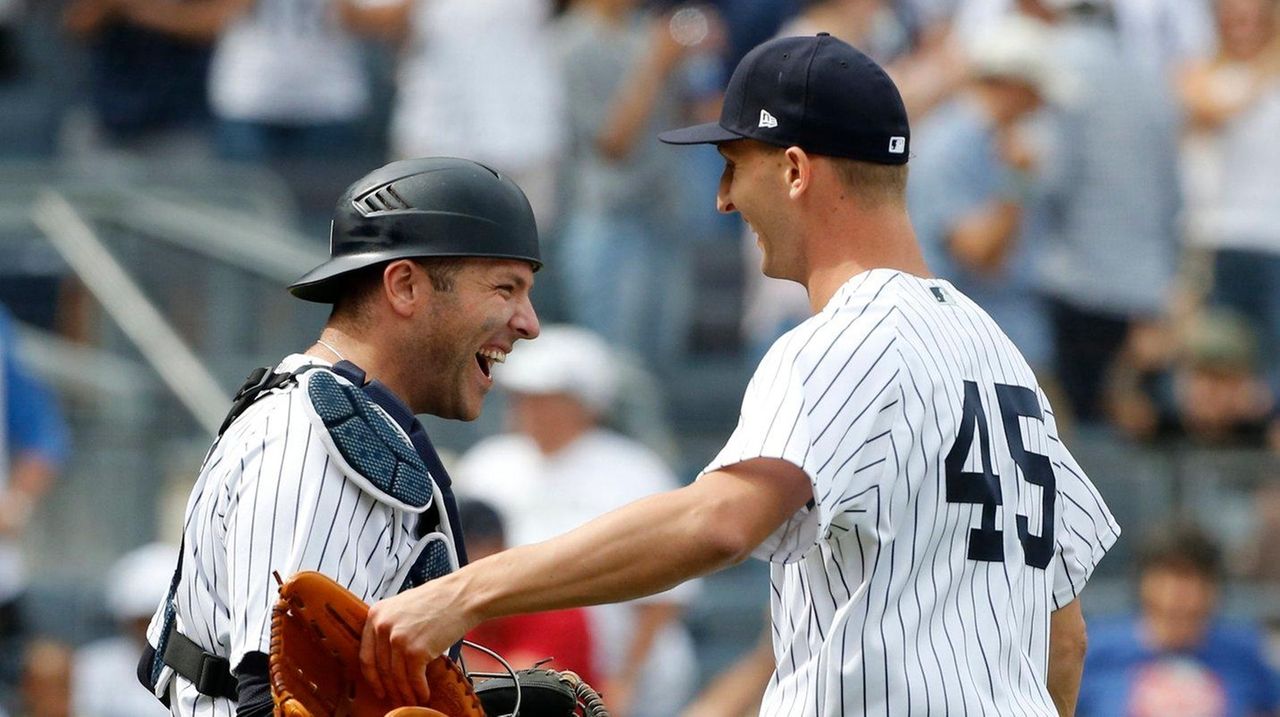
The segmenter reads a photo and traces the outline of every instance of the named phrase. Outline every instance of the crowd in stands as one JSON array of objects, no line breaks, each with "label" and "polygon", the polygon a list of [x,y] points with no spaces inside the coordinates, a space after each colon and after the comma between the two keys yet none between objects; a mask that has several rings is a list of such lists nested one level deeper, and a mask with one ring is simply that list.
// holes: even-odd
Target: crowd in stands
[{"label": "crowd in stands", "polygon": [[[719,170],[714,155],[677,153],[654,142],[655,133],[691,118],[714,118],[726,71],[749,46],[772,35],[832,31],[884,64],[902,87],[915,130],[910,187],[912,214],[932,267],[987,307],[1059,391],[1061,407],[1081,424],[1110,426],[1140,441],[1185,434],[1209,442],[1280,444],[1274,418],[1280,379],[1280,208],[1274,189],[1280,179],[1280,37],[1273,0],[734,0],[690,5],[638,0],[73,0],[54,4],[63,57],[62,66],[32,44],[46,38],[28,26],[52,11],[23,0],[0,5],[0,92],[6,99],[5,126],[26,121],[31,132],[6,132],[0,156],[128,155],[163,162],[191,160],[251,162],[306,178],[321,164],[354,170],[396,157],[442,154],[477,158],[514,177],[528,192],[548,241],[547,314],[592,329],[660,369],[687,354],[701,287],[717,283],[743,284],[740,346],[752,358],[808,311],[799,288],[760,278],[750,230],[718,218],[696,178]],[[743,276],[706,276],[697,252],[736,253],[742,236]],[[79,71],[61,104],[40,103],[42,79]],[[42,151],[34,135],[53,134]]]},{"label": "crowd in stands", "polygon": [[[280,174],[302,194],[300,227],[324,227],[332,200],[351,178],[391,158],[451,154],[480,160],[515,178],[529,195],[545,239],[546,268],[538,276],[540,315],[589,330],[661,378],[698,360],[696,334],[707,286],[739,287],[737,339],[714,347],[750,363],[810,311],[802,288],[762,277],[753,234],[735,218],[717,217],[708,187],[722,165],[714,151],[679,153],[656,142],[660,130],[717,117],[726,74],[750,47],[772,36],[832,32],[882,63],[901,87],[914,132],[908,192],[912,219],[932,269],[988,309],[1036,368],[1064,424],[1141,446],[1189,445],[1280,452],[1280,0],[576,0],[0,0],[0,162],[70,161],[98,167],[243,163]],[[1100,632],[1085,675],[1081,714],[1276,714],[1280,697],[1249,636],[1206,628],[1223,576],[1277,581],[1280,573],[1267,551],[1280,531],[1280,489],[1267,483],[1255,495],[1251,547],[1225,561],[1197,533],[1173,532],[1141,554],[1140,616]],[[30,278],[41,271],[12,258],[0,270],[0,295],[25,322],[53,326],[60,292]],[[35,643],[25,668],[70,665],[75,655],[56,643]],[[20,484],[24,424],[14,424],[0,474]],[[65,458],[66,438],[49,422],[40,465],[51,471]],[[1160,628],[1160,610],[1188,610],[1200,600],[1185,634]],[[537,453],[538,436],[517,432],[486,447]],[[589,398],[576,395],[581,432],[603,441]],[[647,606],[656,624],[677,618],[687,596]],[[1178,712],[1161,699],[1173,685],[1202,712]],[[0,548],[9,549],[9,526],[8,491],[0,494]],[[513,543],[536,537],[504,514]],[[540,389],[526,389],[525,412],[538,410]],[[545,481],[573,467],[547,459]],[[9,594],[0,579],[0,634]],[[9,685],[24,665],[0,666]],[[1123,526],[1136,541],[1151,526]],[[581,515],[613,507],[605,497]],[[8,408],[30,404],[13,392]],[[0,330],[0,355],[13,339]]]}]

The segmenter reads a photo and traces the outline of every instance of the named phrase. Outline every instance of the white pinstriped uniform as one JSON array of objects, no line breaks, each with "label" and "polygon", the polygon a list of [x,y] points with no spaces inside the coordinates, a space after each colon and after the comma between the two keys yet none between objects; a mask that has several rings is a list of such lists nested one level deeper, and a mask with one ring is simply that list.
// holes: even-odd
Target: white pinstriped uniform
[{"label": "white pinstriped uniform", "polygon": [[[413,561],[417,515],[380,503],[343,473],[331,459],[305,412],[306,393],[295,386],[260,398],[232,424],[205,460],[185,511],[183,572],[175,597],[178,630],[207,651],[228,658],[233,669],[248,652],[269,653],[271,610],[279,594],[272,571],[286,578],[299,570],[316,570],[334,578],[368,603],[396,593]],[[182,717],[231,717],[236,713],[233,701],[201,695],[187,679],[174,675],[171,712]],[[286,358],[275,371],[289,372],[309,363],[329,364],[297,353]],[[152,620],[147,639],[157,645],[165,616],[163,604]]]},{"label": "white pinstriped uniform", "polygon": [[760,546],[754,555],[771,562],[771,602],[776,668],[763,701],[761,715],[1057,715],[1047,689],[1048,630],[1051,611],[1073,600],[1120,531],[1101,498],[1058,437],[1054,416],[1026,361],[985,312],[946,282],[879,268],[854,277],[835,294],[824,310],[779,339],[762,361],[746,391],[739,425],[708,471],[756,457],[780,458],[801,467],[810,477],[815,499]]}]

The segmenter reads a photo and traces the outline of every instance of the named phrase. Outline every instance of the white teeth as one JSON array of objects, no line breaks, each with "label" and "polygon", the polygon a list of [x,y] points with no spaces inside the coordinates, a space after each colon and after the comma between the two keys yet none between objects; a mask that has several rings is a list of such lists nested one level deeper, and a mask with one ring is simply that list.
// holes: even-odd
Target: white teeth
[{"label": "white teeth", "polygon": [[496,349],[483,349],[477,353],[495,363],[504,363],[507,356],[506,352]]}]

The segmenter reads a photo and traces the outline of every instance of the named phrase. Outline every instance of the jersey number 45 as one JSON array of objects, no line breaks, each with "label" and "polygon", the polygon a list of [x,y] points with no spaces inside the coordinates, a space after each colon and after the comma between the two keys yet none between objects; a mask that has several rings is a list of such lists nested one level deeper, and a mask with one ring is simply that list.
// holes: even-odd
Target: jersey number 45
[{"label": "jersey number 45", "polygon": [[[978,504],[983,506],[981,526],[969,531],[968,558],[977,561],[1004,562],[1003,532],[996,527],[996,507],[1003,504],[1000,478],[993,470],[987,418],[978,384],[966,380],[961,421],[955,442],[945,460],[946,484],[944,489],[948,503]],[[1025,417],[1041,421],[1044,417],[1035,393],[1029,388],[1014,385],[994,384],[1007,445],[1013,460],[1025,481],[1042,489],[1041,525],[1037,535],[1030,530],[1028,516],[1016,513],[1016,526],[1026,565],[1045,569],[1053,559],[1056,480],[1049,457],[1025,450],[1019,419]],[[974,440],[975,428],[978,436],[981,472],[964,470]]]}]

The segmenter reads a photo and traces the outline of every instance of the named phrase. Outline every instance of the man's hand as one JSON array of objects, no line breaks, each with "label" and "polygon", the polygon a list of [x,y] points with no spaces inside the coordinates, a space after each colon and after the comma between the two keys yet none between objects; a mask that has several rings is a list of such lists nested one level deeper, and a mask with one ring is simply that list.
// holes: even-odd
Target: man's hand
[{"label": "man's hand", "polygon": [[361,670],[379,697],[390,695],[407,704],[426,704],[430,694],[425,673],[427,663],[447,650],[481,621],[469,617],[449,577],[443,577],[372,605],[365,626],[360,649]]},{"label": "man's hand", "polygon": [[482,621],[508,615],[634,599],[666,590],[681,582],[740,561],[812,498],[811,482],[801,469],[781,459],[757,458],[705,475],[684,488],[647,497],[599,517],[568,533],[542,542],[497,553],[400,595],[374,604],[366,621],[360,649],[361,670],[376,693],[412,699],[426,689],[422,668]]},{"label": "man's hand", "polygon": [[113,20],[119,9],[119,4],[113,0],[74,0],[64,8],[62,19],[64,28],[73,35],[81,39],[88,39],[102,30],[109,22]]}]

